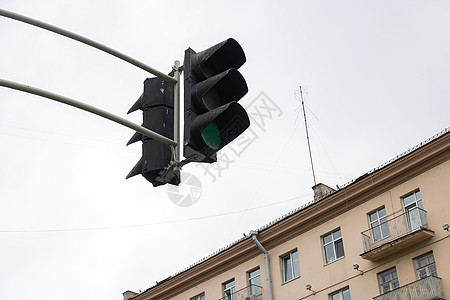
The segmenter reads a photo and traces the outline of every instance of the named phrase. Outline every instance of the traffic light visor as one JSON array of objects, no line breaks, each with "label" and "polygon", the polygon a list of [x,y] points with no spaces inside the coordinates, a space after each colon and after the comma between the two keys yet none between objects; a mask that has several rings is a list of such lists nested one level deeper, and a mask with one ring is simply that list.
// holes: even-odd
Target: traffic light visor
[{"label": "traffic light visor", "polygon": [[248,88],[244,78],[243,77],[240,72],[235,69],[230,69],[199,83],[195,86],[194,99],[198,100],[201,107],[206,110],[211,110],[233,101],[238,101],[248,92]]},{"label": "traffic light visor", "polygon": [[237,41],[232,38],[226,40],[207,49],[195,55],[195,59],[197,67],[195,71],[203,76],[207,78],[231,68],[239,69],[246,61],[246,57],[244,52],[242,48]]},{"label": "traffic light visor", "polygon": [[[232,102],[219,108],[215,111],[208,113],[205,119],[199,118],[201,129],[201,137],[204,144],[212,150],[217,151],[234,140],[240,135],[249,127],[250,123],[248,116],[244,108],[236,102]],[[200,120],[203,119],[203,122]]]}]

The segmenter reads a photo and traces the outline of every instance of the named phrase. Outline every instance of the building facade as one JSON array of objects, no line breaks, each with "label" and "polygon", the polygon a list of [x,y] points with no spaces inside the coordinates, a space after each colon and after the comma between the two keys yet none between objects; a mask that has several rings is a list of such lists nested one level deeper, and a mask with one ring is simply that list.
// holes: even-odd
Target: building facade
[{"label": "building facade", "polygon": [[450,128],[440,133],[387,163],[365,174],[347,185],[334,189],[320,183],[314,187],[315,200],[257,230],[181,272],[160,282],[147,290],[139,294],[129,291],[124,293],[125,300],[291,300],[333,300],[390,299],[407,300],[450,299],[450,234],[448,226],[450,222]]}]

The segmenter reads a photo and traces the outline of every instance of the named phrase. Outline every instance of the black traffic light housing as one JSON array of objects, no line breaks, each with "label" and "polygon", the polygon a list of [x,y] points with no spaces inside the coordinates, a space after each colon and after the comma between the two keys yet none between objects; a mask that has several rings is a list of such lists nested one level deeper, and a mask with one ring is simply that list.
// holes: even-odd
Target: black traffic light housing
[{"label": "black traffic light housing", "polygon": [[185,112],[184,123],[184,156],[191,161],[211,163],[217,161],[217,152],[232,141],[246,130],[250,124],[248,116],[244,108],[237,102],[249,91],[244,78],[237,69],[245,63],[246,59],[244,52],[238,42],[231,38],[201,52],[197,53],[190,48],[185,51],[184,66],[184,108]]},{"label": "black traffic light housing", "polygon": [[[147,78],[144,82],[144,91],[142,95],[130,109],[128,113],[138,110],[143,110],[143,126],[170,139],[174,138],[174,114],[173,110],[174,102],[174,84],[156,77],[154,78]],[[127,179],[133,176],[140,174],[155,186],[155,187],[167,183],[178,185],[180,182],[179,174],[175,174],[168,182],[160,176],[168,168],[173,159],[173,152],[171,146],[165,144],[143,135],[143,134],[136,132],[127,144],[128,145],[138,141],[142,141],[142,157],[126,177]]]}]

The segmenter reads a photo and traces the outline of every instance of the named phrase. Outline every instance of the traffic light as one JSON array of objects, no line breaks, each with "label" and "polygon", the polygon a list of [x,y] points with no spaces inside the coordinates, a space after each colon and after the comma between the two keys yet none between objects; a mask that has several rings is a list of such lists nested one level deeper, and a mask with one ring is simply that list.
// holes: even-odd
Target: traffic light
[{"label": "traffic light", "polygon": [[245,80],[238,70],[246,61],[245,55],[238,42],[231,38],[201,52],[197,53],[190,48],[185,51],[184,64],[184,156],[190,161],[211,163],[217,161],[217,152],[236,138],[246,130],[250,124],[248,116],[244,108],[237,102],[249,91]]},{"label": "traffic light", "polygon": [[[143,111],[143,127],[147,128],[170,139],[174,138],[174,114],[173,110],[174,102],[174,84],[156,77],[154,78],[147,78],[144,82],[144,92],[127,113],[130,113],[139,109]],[[128,145],[138,141],[142,141],[142,157],[126,177],[127,179],[133,176],[140,174],[155,186],[155,187],[167,183],[178,185],[180,182],[179,174],[175,174],[172,178],[167,179],[162,175],[169,166],[173,159],[173,152],[170,146],[143,135],[143,134],[136,132],[127,144]]]}]

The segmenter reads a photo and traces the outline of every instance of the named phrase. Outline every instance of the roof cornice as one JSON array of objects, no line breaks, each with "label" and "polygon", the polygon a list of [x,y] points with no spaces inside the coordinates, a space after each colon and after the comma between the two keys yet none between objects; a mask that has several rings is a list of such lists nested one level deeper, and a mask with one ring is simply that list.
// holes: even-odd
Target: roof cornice
[{"label": "roof cornice", "polygon": [[450,132],[433,141],[391,163],[382,168],[362,176],[357,179],[351,184],[335,192],[281,221],[261,231],[257,238],[268,250],[323,223],[355,207],[424,172],[450,159]]}]

